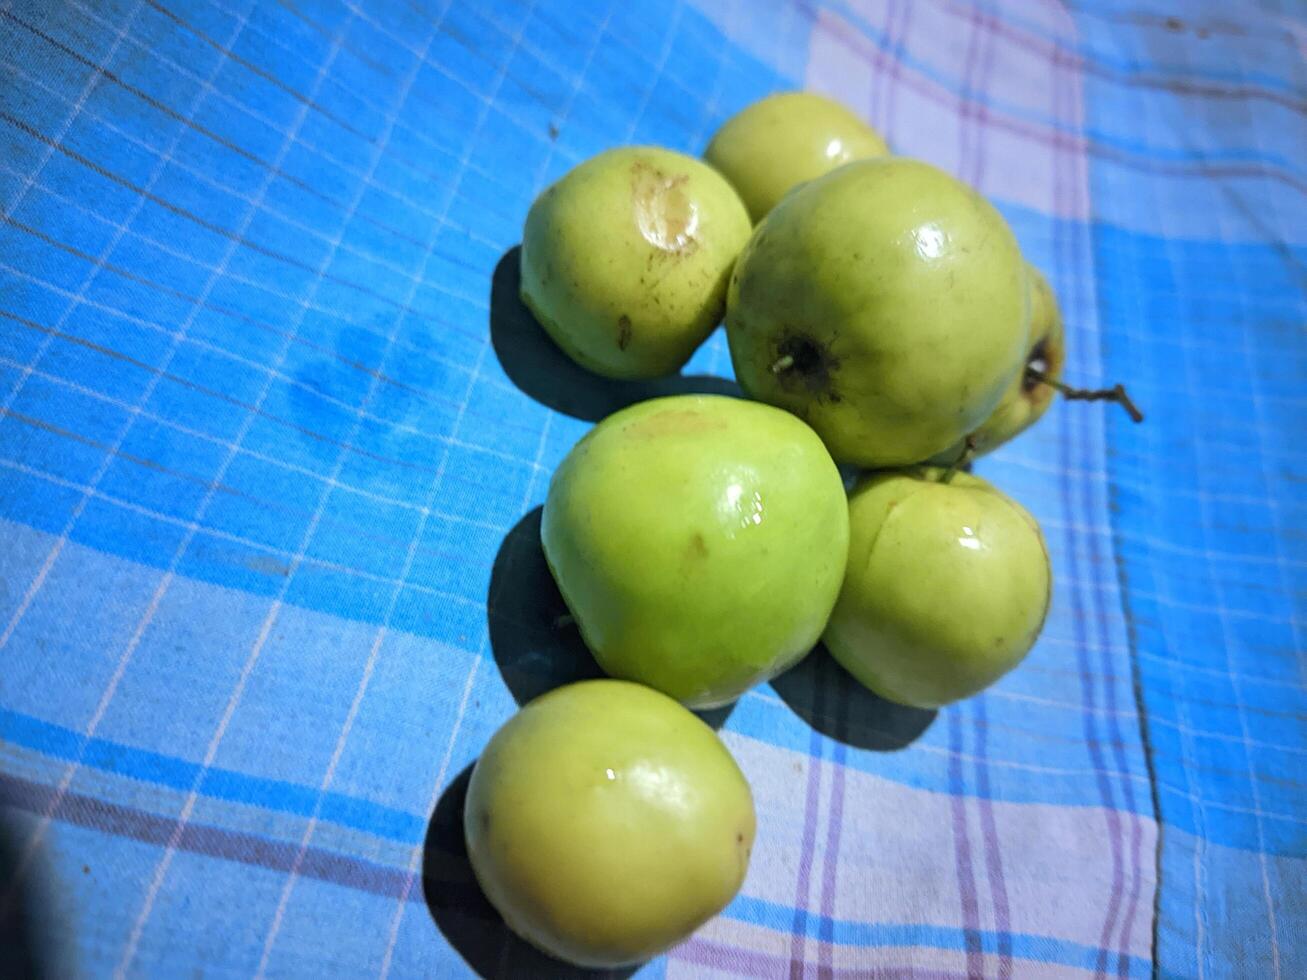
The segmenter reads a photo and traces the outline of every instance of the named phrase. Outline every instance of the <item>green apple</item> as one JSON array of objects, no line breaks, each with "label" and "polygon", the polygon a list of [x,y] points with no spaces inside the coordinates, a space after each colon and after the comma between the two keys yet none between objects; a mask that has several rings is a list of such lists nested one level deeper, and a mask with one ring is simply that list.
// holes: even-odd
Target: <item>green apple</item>
[{"label": "green apple", "polygon": [[538,196],[526,218],[521,253],[521,297],[545,330],[566,354],[591,371],[613,378],[647,378],[676,372],[722,318],[728,275],[750,231],[749,217],[735,192],[721,175],[699,160],[661,148],[625,147],[606,151],[574,168]]},{"label": "green apple", "polygon": [[755,814],[748,782],[723,744],[706,724],[668,697],[639,684],[598,679],[561,687],[531,702],[493,736],[472,772],[463,816],[469,860],[481,888],[514,932],[548,954],[584,967],[613,967],[644,961],[684,939],[731,901],[744,879],[755,834]]},{"label": "green apple", "polygon": [[1037,268],[1027,263],[1026,268],[1031,321],[1030,342],[1023,368],[1014,379],[995,410],[976,432],[976,452],[987,452],[1010,440],[1036,423],[1048,409],[1056,393],[1053,387],[1028,375],[1026,369],[1033,369],[1054,380],[1061,380],[1065,359],[1065,339],[1062,318],[1057,299],[1047,280]]},{"label": "green apple", "polygon": [[823,639],[832,655],[864,685],[888,700],[919,707],[936,707],[975,694],[1017,665],[1032,647],[1042,627],[1051,599],[1051,567],[1038,522],[1022,507],[979,477],[957,471],[947,483],[939,469],[916,468],[873,475],[861,482],[850,495],[850,542],[848,572]]},{"label": "green apple", "polygon": [[547,562],[590,650],[608,675],[643,682],[696,709],[723,705],[795,663],[817,642],[839,590],[848,543],[847,509],[840,474],[817,435],[796,417],[766,405],[722,396],[677,396],[641,402],[604,419],[572,449],[553,476],[543,511],[541,537]]},{"label": "green apple", "polygon": [[990,415],[1021,369],[1028,349],[1029,319],[1025,265],[1013,235],[1001,215],[977,193],[937,168],[902,157],[852,162],[791,192],[757,227],[737,263],[728,295],[727,333],[737,378],[748,395],[797,413],[819,433],[837,461],[870,468],[916,463],[942,451],[973,431]]},{"label": "green apple", "polygon": [[713,137],[704,154],[706,160],[724,174],[738,192],[754,222],[761,220],[787,192],[802,183],[823,175],[852,160],[884,156],[890,151],[881,136],[842,104],[811,92],[776,93],[752,104],[727,120]]},{"label": "green apple", "polygon": [[[1046,412],[1055,395],[1055,388],[1022,370],[1013,380],[992,414],[971,436],[973,452],[978,455],[989,452],[1014,438],[1036,423]],[[1052,381],[1061,381],[1065,359],[1065,342],[1062,319],[1056,297],[1042,273],[1031,264],[1026,265],[1031,315],[1030,344],[1024,368],[1036,370]],[[959,442],[930,460],[940,465],[948,465],[960,456],[964,446]]]}]

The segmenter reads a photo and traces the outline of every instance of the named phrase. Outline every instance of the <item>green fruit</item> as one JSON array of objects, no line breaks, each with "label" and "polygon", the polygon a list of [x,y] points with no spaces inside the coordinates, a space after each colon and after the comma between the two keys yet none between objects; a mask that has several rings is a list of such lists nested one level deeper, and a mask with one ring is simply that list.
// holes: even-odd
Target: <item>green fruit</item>
[{"label": "green fruit", "polygon": [[604,152],[573,169],[539,196],[527,215],[521,253],[521,296],[548,334],[570,357],[589,370],[613,378],[647,378],[676,372],[722,318],[729,272],[750,231],[748,216],[733,189],[716,171],[692,157],[655,147],[625,147]]},{"label": "green fruit", "polygon": [[1042,533],[1030,513],[984,480],[965,473],[954,473],[949,483],[940,482],[941,471],[919,468],[873,475],[858,485],[850,496],[850,545],[848,569],[840,596],[823,638],[832,655],[869,689],[890,700],[919,707],[935,707],[973,695],[1017,665],[1036,642],[1051,601],[1051,569]]},{"label": "green fruit", "polygon": [[[992,414],[972,435],[974,453],[978,455],[988,452],[1011,440],[1037,422],[1047,410],[1055,395],[1054,387],[1032,379],[1022,370],[1013,380]],[[1030,346],[1024,366],[1038,370],[1051,379],[1061,380],[1065,358],[1065,341],[1062,320],[1056,297],[1044,276],[1034,266],[1026,264],[1031,316]],[[948,465],[960,456],[963,446],[960,442],[930,460],[940,465]]]},{"label": "green fruit", "polygon": [[600,679],[561,687],[530,703],[496,733],[474,767],[463,821],[470,862],[483,891],[514,932],[550,955],[586,967],[615,967],[648,959],[687,937],[731,901],[744,879],[755,834],[755,815],[749,786],[729,752],[709,727],[674,701],[641,685]]},{"label": "green fruit", "polygon": [[754,222],[761,220],[787,192],[803,182],[819,177],[852,160],[886,155],[890,151],[879,134],[840,103],[812,92],[790,92],[771,95],[746,107],[723,124],[705,150],[705,160],[721,171],[737,190]]},{"label": "green fruit", "polygon": [[892,157],[851,163],[790,193],[758,226],[736,265],[728,298],[727,331],[737,379],[749,395],[799,414],[822,436],[836,461],[873,468],[914,463],[940,452],[977,428],[991,413],[1024,364],[1029,330],[1024,263],[1013,235],[1000,214],[977,193],[940,170],[918,161]]},{"label": "green fruit", "polygon": [[847,547],[847,511],[840,474],[818,437],[796,417],[764,405],[720,396],[679,396],[640,402],[605,419],[573,448],[553,476],[542,516],[542,542],[547,561],[588,647],[607,674],[648,684],[695,708],[726,704],[799,660],[818,640],[841,584]]}]

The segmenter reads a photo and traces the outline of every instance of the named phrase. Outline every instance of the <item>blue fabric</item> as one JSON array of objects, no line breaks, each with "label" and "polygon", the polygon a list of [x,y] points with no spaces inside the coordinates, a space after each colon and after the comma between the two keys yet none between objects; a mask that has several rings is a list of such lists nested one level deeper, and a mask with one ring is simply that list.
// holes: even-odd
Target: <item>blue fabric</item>
[{"label": "blue fabric", "polygon": [[547,975],[558,968],[508,936],[472,883],[456,827],[460,787],[485,741],[528,696],[596,669],[569,630],[535,539],[550,472],[594,421],[622,404],[668,390],[725,390],[730,358],[719,331],[671,384],[608,385],[576,369],[551,346],[515,300],[515,245],[533,196],[583,158],[618,143],[655,143],[697,154],[724,118],[772,90],[808,86],[842,99],[903,151],[947,167],[991,196],[1057,292],[1067,326],[1069,380],[1085,386],[1125,382],[1148,416],[1138,427],[1113,405],[1057,402],[1039,426],[977,466],[1041,520],[1055,569],[1055,601],[1042,639],[1023,665],[986,693],[933,715],[896,709],[866,694],[821,651],[715,720],[753,785],[761,834],[742,895],[690,942],[639,969],[640,976],[1307,976],[1303,597],[1306,593],[1307,164],[1307,21],[1295,7],[1189,4],[1181,16],[1139,5],[884,0],[625,2],[379,0],[0,0],[0,914],[29,917],[34,955],[55,974]]}]

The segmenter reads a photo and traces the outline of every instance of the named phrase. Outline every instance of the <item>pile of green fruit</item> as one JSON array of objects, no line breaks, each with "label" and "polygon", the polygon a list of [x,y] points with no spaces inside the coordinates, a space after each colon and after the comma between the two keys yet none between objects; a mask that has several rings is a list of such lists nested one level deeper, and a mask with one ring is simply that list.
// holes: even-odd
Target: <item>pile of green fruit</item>
[{"label": "pile of green fruit", "polygon": [[[540,526],[545,557],[586,644],[610,679],[565,686],[529,704],[493,738],[473,773],[464,819],[470,859],[482,888],[513,930],[548,953],[590,967],[637,962],[670,947],[722,909],[743,882],[756,822],[748,783],[716,735],[688,710],[724,705],[792,666],[821,640],[856,679],[886,699],[925,708],[973,695],[1016,666],[1033,646],[1049,608],[1053,576],[1041,530],[1029,512],[962,465],[1034,424],[1060,385],[1064,334],[1055,298],[997,210],[973,190],[927,163],[890,156],[882,139],[844,108],[813,94],[785,94],[764,99],[725,123],[700,161],[668,150],[626,146],[582,163],[539,196],[526,219],[521,255],[521,297],[557,345],[583,367],[612,378],[649,378],[677,371],[723,318],[738,383],[753,400],[687,395],[641,402],[602,421],[572,449],[553,477]],[[864,471],[849,492],[838,464]]]}]

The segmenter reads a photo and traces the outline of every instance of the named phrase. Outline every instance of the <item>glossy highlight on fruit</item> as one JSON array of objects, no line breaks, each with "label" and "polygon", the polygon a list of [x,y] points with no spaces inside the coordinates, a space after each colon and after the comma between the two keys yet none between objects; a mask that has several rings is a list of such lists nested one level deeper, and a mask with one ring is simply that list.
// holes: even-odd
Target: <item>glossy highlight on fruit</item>
[{"label": "glossy highlight on fruit", "polygon": [[1051,566],[1038,522],[1022,507],[979,477],[957,471],[946,484],[939,469],[916,468],[871,475],[850,493],[850,543],[848,572],[823,639],[833,656],[865,686],[888,700],[919,707],[937,707],[975,694],[1016,666],[1034,645],[1051,602]]},{"label": "glossy highlight on fruit", "polygon": [[542,516],[542,542],[547,561],[588,647],[607,674],[648,684],[695,708],[726,704],[796,662],[817,642],[839,589],[847,550],[847,508],[840,474],[817,435],[794,416],[763,404],[719,396],[679,396],[645,401],[606,418],[574,447],[553,476]]},{"label": "glossy highlight on fruit", "polygon": [[852,162],[793,191],[758,225],[735,267],[728,297],[727,333],[737,378],[748,395],[798,414],[820,434],[837,461],[870,468],[916,463],[948,448],[981,425],[1021,370],[1028,350],[1029,320],[1025,266],[1013,234],[1000,214],[976,192],[937,168],[903,157]]},{"label": "glossy highlight on fruit", "polygon": [[749,219],[736,193],[721,175],[698,159],[655,147],[625,147],[606,151],[576,167],[540,194],[527,215],[521,251],[521,297],[545,330],[564,352],[587,369],[612,378],[650,378],[677,371],[722,318],[728,275],[751,229]]},{"label": "glossy highlight on fruit", "polygon": [[682,940],[726,906],[743,882],[754,840],[755,814],[749,786],[734,759],[710,727],[668,697],[639,684],[599,679],[559,688],[529,703],[493,736],[472,772],[464,815],[464,828],[470,862],[483,891],[514,932],[547,953],[577,965],[603,968],[642,962]]},{"label": "glossy highlight on fruit", "polygon": [[890,152],[881,136],[842,104],[813,92],[785,92],[771,95],[750,105],[726,121],[712,139],[703,156],[727,178],[736,189],[755,223],[763,218],[785,194],[798,185],[821,176],[852,160],[883,156]]}]

